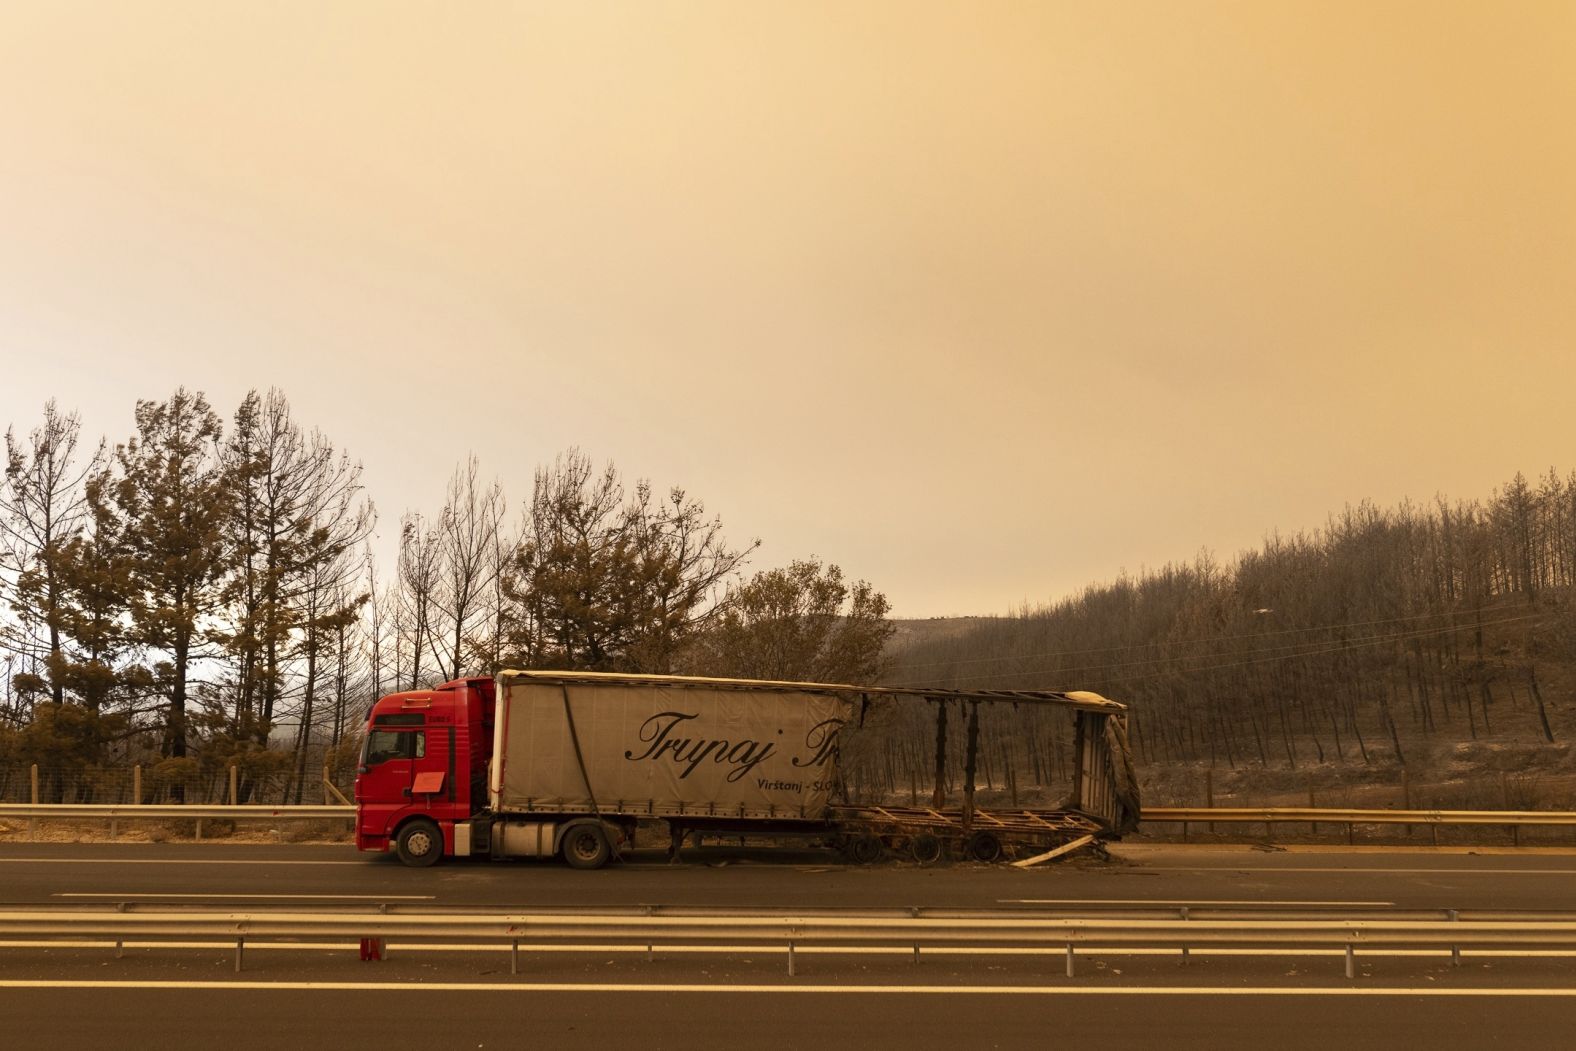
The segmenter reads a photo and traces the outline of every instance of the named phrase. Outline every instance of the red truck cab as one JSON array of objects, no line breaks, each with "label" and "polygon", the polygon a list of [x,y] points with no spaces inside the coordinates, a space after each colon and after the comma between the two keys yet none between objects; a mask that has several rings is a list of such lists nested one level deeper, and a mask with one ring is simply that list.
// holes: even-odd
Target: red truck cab
[{"label": "red truck cab", "polygon": [[379,699],[369,712],[354,791],[357,808],[356,841],[359,851],[387,851],[392,847],[407,865],[433,864],[446,854],[471,854],[470,842],[458,843],[455,838],[469,839],[468,818],[487,807],[487,770],[493,747],[495,684],[490,678],[452,680],[435,688],[393,694]]}]

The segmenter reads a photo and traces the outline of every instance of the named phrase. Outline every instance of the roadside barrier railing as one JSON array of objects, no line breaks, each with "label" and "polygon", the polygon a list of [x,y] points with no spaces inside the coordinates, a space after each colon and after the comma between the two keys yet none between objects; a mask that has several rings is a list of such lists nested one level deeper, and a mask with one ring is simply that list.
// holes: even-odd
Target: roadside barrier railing
[{"label": "roadside barrier railing", "polygon": [[1438,844],[1438,827],[1443,826],[1502,826],[1511,828],[1514,842],[1519,843],[1521,828],[1543,826],[1576,826],[1576,811],[1400,810],[1282,807],[1260,808],[1201,808],[1145,808],[1141,820],[1148,823],[1181,823],[1184,842],[1188,839],[1189,825],[1225,823],[1264,824],[1267,832],[1276,824],[1307,823],[1316,831],[1319,824],[1345,825],[1348,843],[1353,842],[1355,825],[1423,825],[1430,828],[1434,844]]},{"label": "roadside barrier railing", "polygon": [[122,821],[169,820],[194,820],[196,839],[202,840],[204,820],[218,820],[240,822],[265,822],[341,820],[353,823],[356,809],[350,805],[300,805],[278,806],[255,805],[116,804],[0,804],[0,819],[27,820],[30,839],[36,835],[38,820],[108,822],[111,839],[117,836]]},{"label": "roadside barrier railing", "polygon": [[1063,955],[1067,977],[1076,976],[1076,955],[1137,949],[1176,950],[1186,963],[1189,950],[1207,948],[1301,951],[1312,948],[1343,952],[1347,978],[1354,977],[1357,952],[1435,949],[1459,962],[1463,947],[1530,953],[1576,947],[1576,913],[1516,918],[1408,918],[1385,916],[1217,918],[1182,909],[1166,914],[1106,916],[956,911],[948,915],[892,915],[892,910],[787,912],[615,910],[503,912],[376,912],[146,908],[8,907],[0,908],[0,939],[113,939],[118,953],[132,940],[209,938],[234,948],[234,970],[241,971],[247,943],[359,938],[363,958],[383,958],[389,941],[494,944],[509,954],[512,974],[519,974],[520,953],[535,947],[585,945],[590,950],[620,943],[644,946],[650,959],[657,947],[704,946],[750,952],[764,945],[786,948],[789,976],[794,975],[796,947],[894,947],[911,952],[917,964],[922,950],[1014,947]]},{"label": "roadside barrier railing", "polygon": [[[1286,807],[1254,808],[1192,808],[1146,808],[1142,813],[1142,823],[1181,823],[1184,842],[1188,838],[1190,826],[1205,824],[1263,824],[1267,831],[1279,824],[1322,824],[1345,825],[1348,842],[1352,842],[1356,825],[1422,825],[1430,828],[1436,845],[1440,826],[1501,826],[1510,828],[1517,843],[1521,827],[1576,826],[1576,811],[1402,810]],[[122,821],[149,820],[196,820],[196,837],[201,840],[203,820],[282,822],[290,820],[354,820],[355,808],[351,805],[261,805],[111,804],[0,804],[0,819],[28,820],[30,836],[36,832],[36,821],[76,820],[108,822],[112,839]]]}]

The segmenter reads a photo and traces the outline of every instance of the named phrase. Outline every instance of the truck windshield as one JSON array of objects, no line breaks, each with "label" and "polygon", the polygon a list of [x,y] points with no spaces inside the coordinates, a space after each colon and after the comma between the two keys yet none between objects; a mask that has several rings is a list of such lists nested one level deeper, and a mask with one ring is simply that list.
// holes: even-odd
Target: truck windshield
[{"label": "truck windshield", "polygon": [[425,754],[425,731],[407,731],[373,730],[367,737],[364,748],[363,766],[371,766],[397,758],[423,758]]}]

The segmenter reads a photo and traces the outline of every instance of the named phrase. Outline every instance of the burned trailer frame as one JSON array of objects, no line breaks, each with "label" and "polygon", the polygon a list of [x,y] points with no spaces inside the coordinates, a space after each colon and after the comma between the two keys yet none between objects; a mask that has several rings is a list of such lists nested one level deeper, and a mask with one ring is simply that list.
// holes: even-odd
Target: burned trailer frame
[{"label": "burned trailer frame", "polygon": [[[1127,706],[1090,692],[973,690],[885,687],[861,689],[863,707],[874,697],[910,697],[935,706],[935,778],[930,807],[842,805],[832,807],[832,819],[848,857],[863,864],[887,855],[907,856],[925,865],[939,860],[948,853],[972,860],[993,862],[1008,852],[1057,847],[1081,840],[1093,843],[1120,836],[1137,828],[1141,803],[1127,732]],[[984,810],[975,805],[980,705],[1047,706],[1071,711],[1073,722],[1073,778],[1069,797],[1057,808]],[[948,710],[955,703],[966,712],[961,807],[947,807]]]}]

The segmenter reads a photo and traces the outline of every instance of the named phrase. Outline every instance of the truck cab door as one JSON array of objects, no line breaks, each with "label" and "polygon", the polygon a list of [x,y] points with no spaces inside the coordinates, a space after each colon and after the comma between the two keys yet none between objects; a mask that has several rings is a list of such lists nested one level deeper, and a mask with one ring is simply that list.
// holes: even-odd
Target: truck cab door
[{"label": "truck cab door", "polygon": [[371,731],[366,738],[360,772],[357,781],[357,800],[362,804],[396,808],[411,805],[415,766],[426,757],[426,733],[425,729],[379,728]]}]

